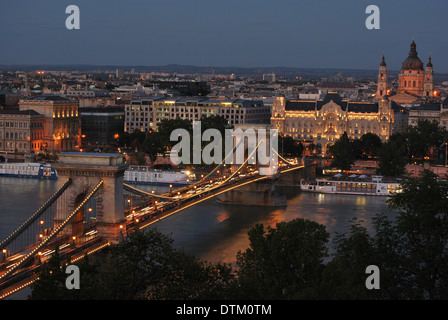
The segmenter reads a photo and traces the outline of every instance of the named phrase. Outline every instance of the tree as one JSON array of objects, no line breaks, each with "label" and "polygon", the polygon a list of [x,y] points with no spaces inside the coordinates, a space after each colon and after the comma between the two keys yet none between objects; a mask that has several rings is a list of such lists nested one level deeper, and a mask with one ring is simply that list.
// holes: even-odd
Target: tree
[{"label": "tree", "polygon": [[212,129],[210,128],[217,129],[221,134],[223,138],[225,135],[225,130],[228,126],[227,124],[227,120],[222,116],[217,115],[213,116],[208,116],[202,115],[200,119],[201,123],[201,133],[203,133],[208,129]]},{"label": "tree", "polygon": [[130,143],[130,147],[136,151],[136,152],[141,151],[141,147],[146,137],[146,133],[136,129],[130,135],[129,139]]},{"label": "tree", "polygon": [[137,129],[132,132],[133,133],[126,132],[122,134],[121,134],[117,140],[117,145],[121,148],[125,148],[129,149],[133,151],[140,151],[142,145],[146,137],[146,133],[138,129]]},{"label": "tree", "polygon": [[362,157],[365,158],[372,158],[377,156],[378,152],[382,145],[382,143],[381,139],[378,135],[368,132],[370,133],[363,134],[360,139],[361,140],[362,150]]},{"label": "tree", "polygon": [[328,148],[333,157],[332,166],[339,169],[344,170],[349,170],[354,161],[351,144],[346,132],[333,144]]},{"label": "tree", "polygon": [[406,156],[405,145],[401,144],[395,140],[390,140],[382,145],[378,152],[378,168],[377,173],[385,176],[398,177],[403,175],[406,171]]},{"label": "tree", "polygon": [[226,264],[221,264],[213,265],[181,252],[176,252],[173,262],[163,277],[160,278],[156,284],[149,287],[146,292],[147,298],[151,300],[196,300],[235,299],[237,290],[237,284],[234,272],[230,266]]},{"label": "tree", "polygon": [[57,249],[54,254],[47,263],[43,265],[39,275],[39,280],[33,283],[31,286],[32,291],[28,298],[28,299],[33,300],[49,300],[64,299],[67,295],[67,291],[68,291],[65,287],[65,282],[66,276],[62,267],[62,261],[59,254]]},{"label": "tree", "polygon": [[333,258],[328,264],[324,272],[321,293],[324,298],[337,299],[368,299],[372,297],[372,292],[366,289],[365,284],[366,275],[365,272],[366,267],[376,263],[375,258],[375,252],[370,235],[362,224],[362,221],[355,218],[351,220],[350,231],[346,234],[338,234],[334,240],[335,250]]},{"label": "tree", "polygon": [[158,154],[164,154],[168,143],[166,137],[165,137],[159,132],[150,132],[146,137],[146,138],[143,143],[142,147],[142,151],[146,153],[149,157],[152,162],[155,162]]},{"label": "tree", "polygon": [[149,286],[154,285],[167,273],[175,252],[172,239],[155,230],[144,231],[138,230],[130,234],[118,244],[112,247],[109,255],[105,257],[104,269],[102,270],[101,279],[103,290],[101,299],[126,300],[145,299],[146,295],[146,291]]},{"label": "tree", "polygon": [[404,138],[405,137],[408,150],[409,160],[417,159],[421,159],[426,156],[430,156],[429,152],[431,147],[438,147],[448,138],[448,133],[446,129],[434,121],[424,120],[419,120],[416,126],[408,126],[403,134]]},{"label": "tree", "polygon": [[381,138],[377,135],[373,133],[368,132],[368,133],[362,135],[360,139],[355,139],[351,141],[353,159],[365,159],[372,158],[376,157],[380,148],[382,144]]},{"label": "tree", "polygon": [[259,224],[253,227],[248,233],[250,242],[250,246],[246,251],[237,253],[237,262],[239,269],[237,273],[241,288],[243,297],[250,299],[288,299],[315,298],[323,266],[323,261],[327,254],[327,244],[329,237],[324,226],[312,221],[303,219],[296,219],[292,221],[278,223],[274,229],[268,226],[266,230],[263,225]]},{"label": "tree", "polygon": [[[388,201],[390,208],[397,211],[396,216],[392,218],[382,214],[377,214],[373,219],[373,230],[370,234],[359,221],[353,219],[349,234],[338,235],[335,241],[335,253],[324,272],[321,293],[323,298],[342,299],[448,299],[448,182],[439,180],[430,170],[425,170],[419,178],[408,179],[404,181],[402,192],[394,194]],[[381,283],[380,290],[367,290],[364,285],[366,277],[364,270],[369,264],[378,266],[381,276]]]},{"label": "tree", "polygon": [[177,119],[162,119],[158,125],[157,131],[162,136],[160,137],[164,137],[166,145],[171,149],[176,143],[177,145],[177,140],[175,141],[170,141],[170,137],[172,132],[176,129],[184,129],[191,135],[193,130],[192,123],[192,121],[185,119],[175,118]]},{"label": "tree", "polygon": [[90,259],[87,255],[77,264],[82,271],[80,274],[80,283],[82,283],[79,289],[68,290],[66,286],[66,280],[69,274],[65,273],[66,268],[70,263],[64,263],[63,259],[60,257],[58,248],[48,262],[44,263],[39,273],[39,279],[31,285],[32,292],[28,297],[29,300],[88,300],[97,298],[101,292],[101,287],[99,283],[98,272],[98,266],[90,263]]},{"label": "tree", "polygon": [[428,170],[424,170],[419,178],[407,179],[402,185],[403,191],[394,195],[388,202],[390,207],[400,211],[396,221],[396,231],[400,237],[400,252],[401,276],[403,284],[406,284],[406,295],[411,299],[448,299],[448,183],[439,179],[435,174]]},{"label": "tree", "polygon": [[351,143],[353,159],[360,159],[364,158],[363,154],[363,150],[362,141],[359,139],[355,139],[351,141]]},{"label": "tree", "polygon": [[316,144],[315,144],[312,142],[311,142],[307,145],[306,149],[307,147],[307,149],[311,154],[315,152],[316,148]]},{"label": "tree", "polygon": [[304,151],[304,146],[302,142],[299,142],[297,145],[297,154],[298,156],[302,156],[302,155]]},{"label": "tree", "polygon": [[300,142],[295,140],[290,136],[285,136],[281,135],[279,140],[278,147],[280,152],[282,156],[301,156],[303,152],[303,144]]},{"label": "tree", "polygon": [[30,299],[43,300],[79,299],[102,300],[183,299],[231,299],[236,296],[237,284],[233,270],[230,265],[222,264],[213,265],[177,250],[173,246],[173,239],[161,233],[155,229],[150,229],[146,231],[138,230],[133,232],[117,244],[96,254],[90,260],[87,256],[77,264],[80,270],[81,277],[79,290],[68,290],[65,286],[66,275],[62,267],[63,263],[57,253],[43,266],[38,280],[33,284]]}]

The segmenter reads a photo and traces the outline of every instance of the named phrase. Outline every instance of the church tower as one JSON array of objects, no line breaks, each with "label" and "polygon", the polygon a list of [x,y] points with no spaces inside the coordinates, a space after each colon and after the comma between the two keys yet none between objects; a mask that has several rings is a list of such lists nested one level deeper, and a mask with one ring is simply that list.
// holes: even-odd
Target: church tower
[{"label": "church tower", "polygon": [[379,69],[378,78],[378,82],[376,98],[381,100],[383,96],[387,95],[388,91],[388,75],[387,66],[385,60],[384,53],[382,59]]},{"label": "church tower", "polygon": [[394,113],[392,110],[392,106],[391,102],[386,94],[384,97],[380,99],[379,103],[378,118],[379,124],[379,128],[378,134],[383,141],[385,142],[392,133],[392,125],[394,122]]},{"label": "church tower", "polygon": [[273,129],[277,129],[280,133],[283,133],[285,128],[284,129],[285,121],[285,113],[286,101],[284,97],[276,97],[274,100],[272,111],[271,122],[272,126],[273,124]]},{"label": "church tower", "polygon": [[431,55],[429,55],[428,63],[425,70],[424,90],[424,97],[433,97],[434,95],[434,85],[433,81],[434,77],[434,72],[432,63],[431,59]]}]

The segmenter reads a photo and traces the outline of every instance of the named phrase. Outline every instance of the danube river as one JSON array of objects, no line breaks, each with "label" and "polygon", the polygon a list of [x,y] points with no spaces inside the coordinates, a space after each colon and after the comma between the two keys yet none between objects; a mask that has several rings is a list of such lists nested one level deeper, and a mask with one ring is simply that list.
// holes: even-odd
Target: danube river
[{"label": "danube river", "polygon": [[[325,225],[332,238],[338,233],[346,232],[349,227],[348,219],[356,217],[364,220],[366,227],[370,229],[372,217],[377,213],[383,212],[389,214],[393,214],[388,209],[386,202],[387,197],[375,196],[365,196],[318,194],[301,192],[296,188],[280,188],[287,196],[287,206],[279,208],[219,204],[213,199],[209,200],[194,207],[189,208],[154,225],[159,231],[172,237],[176,247],[212,263],[222,262],[229,263],[235,262],[237,252],[248,248],[249,243],[247,233],[251,227],[258,223],[274,227],[277,223],[298,218],[306,218]],[[9,178],[0,178],[0,241],[4,239],[43,204],[56,190],[56,182],[29,179]],[[164,187],[137,186],[145,191],[154,189],[157,194],[168,190]]]}]

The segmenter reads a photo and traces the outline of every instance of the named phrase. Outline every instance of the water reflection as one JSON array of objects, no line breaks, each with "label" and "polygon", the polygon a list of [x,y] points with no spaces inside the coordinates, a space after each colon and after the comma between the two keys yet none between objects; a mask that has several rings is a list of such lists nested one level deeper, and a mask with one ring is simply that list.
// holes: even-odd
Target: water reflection
[{"label": "water reflection", "polygon": [[40,207],[47,199],[53,195],[57,187],[57,181],[49,180],[44,180],[4,177],[0,177],[0,241],[4,239],[12,233],[16,229]]},{"label": "water reflection", "polygon": [[222,222],[228,219],[229,219],[229,215],[228,212],[224,211],[223,211],[219,213],[217,217],[217,221],[221,223]]},{"label": "water reflection", "polygon": [[[336,232],[342,233],[347,231],[349,227],[348,221],[354,217],[364,219],[366,228],[371,231],[371,218],[377,213],[393,214],[387,208],[386,197],[341,195],[306,193],[302,192],[297,188],[279,188],[287,197],[287,206],[279,208],[219,204],[213,198],[195,206],[187,209],[160,222],[156,225],[157,229],[173,238],[176,247],[213,263],[219,262],[234,263],[238,251],[248,249],[249,243],[247,233],[255,224],[259,223],[273,227],[279,222],[292,220],[296,218],[305,218],[324,225],[333,238]],[[50,197],[56,190],[56,182],[13,178],[0,178],[0,240],[4,239],[12,232]],[[151,186],[136,186],[145,191],[154,191],[158,194],[169,191],[169,187]]]},{"label": "water reflection", "polygon": [[278,223],[285,221],[284,210],[280,209],[278,209],[276,210],[271,212],[268,218],[268,222],[267,225],[271,227],[275,227]]}]

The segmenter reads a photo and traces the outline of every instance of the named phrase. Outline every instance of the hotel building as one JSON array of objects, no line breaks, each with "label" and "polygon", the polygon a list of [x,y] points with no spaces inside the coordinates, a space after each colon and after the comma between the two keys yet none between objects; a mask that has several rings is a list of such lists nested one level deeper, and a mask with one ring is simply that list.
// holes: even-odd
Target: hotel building
[{"label": "hotel building", "polygon": [[133,101],[125,107],[125,132],[131,132],[137,129],[142,131],[155,130],[162,119],[177,119],[199,120],[203,116],[214,116],[218,115],[224,117],[230,125],[245,123],[262,124],[270,124],[271,110],[270,106],[265,106],[261,100],[247,100],[243,99],[229,100],[215,100],[203,98],[184,98],[180,99],[156,98],[146,98]]},{"label": "hotel building", "polygon": [[353,102],[342,99],[337,92],[329,92],[323,99],[313,100],[287,100],[281,97],[275,99],[272,112],[271,124],[282,134],[307,143],[314,143],[319,153],[326,153],[329,145],[333,144],[345,131],[350,139],[358,139],[364,134],[369,132],[377,135],[385,142],[393,132],[400,130],[399,126],[408,124],[400,118],[406,116],[401,107],[386,97],[377,102]]}]

